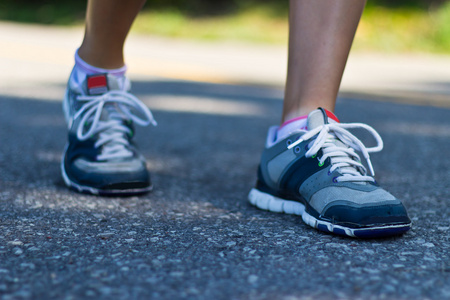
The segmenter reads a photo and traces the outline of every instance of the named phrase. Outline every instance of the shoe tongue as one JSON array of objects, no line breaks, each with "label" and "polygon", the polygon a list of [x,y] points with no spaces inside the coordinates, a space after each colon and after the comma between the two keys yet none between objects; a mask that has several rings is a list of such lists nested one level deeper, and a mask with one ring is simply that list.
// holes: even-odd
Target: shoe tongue
[{"label": "shoe tongue", "polygon": [[[117,90],[120,91],[128,89],[128,84],[124,76],[119,77],[117,76],[105,73],[106,74],[99,74],[87,75],[84,86],[86,94],[92,96],[99,96],[111,91]],[[104,108],[101,115],[101,120],[104,121],[111,119],[116,119],[120,120],[124,118],[120,113],[115,103],[107,103]]]},{"label": "shoe tongue", "polygon": [[[311,130],[323,125],[327,124],[340,123],[337,117],[331,112],[322,108],[318,108],[318,109],[311,112],[308,116],[307,122],[308,130]],[[333,142],[336,146],[344,148],[350,148],[339,140],[334,137]],[[350,172],[354,171],[354,167],[348,166],[344,166],[339,168],[341,172],[346,172],[346,171]],[[331,158],[332,164],[337,158]],[[366,184],[364,183],[358,183],[361,184]]]},{"label": "shoe tongue", "polygon": [[85,83],[86,94],[94,96],[97,95],[101,95],[109,91],[116,90],[125,90],[125,82],[124,77],[119,77],[109,74],[96,74],[92,75],[87,75]]},{"label": "shoe tongue", "polygon": [[323,125],[328,124],[335,123],[339,123],[339,121],[337,117],[331,112],[327,110],[322,108],[318,108],[310,113],[308,116],[307,122],[307,126],[308,130],[311,130]]},{"label": "shoe tongue", "polygon": [[[124,76],[119,77],[111,74],[103,73],[105,74],[99,74],[87,75],[85,80],[83,86],[82,86],[86,95],[93,96],[100,96],[110,91],[116,90],[121,91],[129,89],[129,84]],[[103,121],[107,121],[113,119],[119,120],[123,120],[124,117],[118,108],[116,103],[106,103],[101,113],[100,120]]]}]

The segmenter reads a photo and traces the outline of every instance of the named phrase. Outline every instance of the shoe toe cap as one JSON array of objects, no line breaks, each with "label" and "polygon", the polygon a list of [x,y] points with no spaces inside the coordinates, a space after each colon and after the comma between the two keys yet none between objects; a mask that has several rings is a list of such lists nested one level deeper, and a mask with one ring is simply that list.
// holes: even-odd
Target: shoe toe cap
[{"label": "shoe toe cap", "polygon": [[361,188],[355,185],[350,186],[330,187],[323,189],[317,193],[311,198],[309,203],[312,209],[322,218],[334,224],[355,228],[360,227],[369,227],[384,226],[400,224],[408,224],[411,222],[407,214],[407,212],[402,202],[386,191],[378,187],[374,187],[371,189]]},{"label": "shoe toe cap", "polygon": [[74,161],[70,168],[66,168],[69,178],[78,185],[87,186],[103,191],[118,191],[138,189],[145,189],[150,187],[150,176],[144,161],[137,159],[127,161],[115,162],[89,162],[83,159],[79,159]]},{"label": "shoe toe cap", "polygon": [[406,224],[411,223],[405,208],[402,203],[398,202],[399,203],[383,204],[377,205],[357,206],[347,203],[336,203],[324,211],[322,215],[325,218],[329,220],[334,224],[355,228],[362,227],[370,227]]}]

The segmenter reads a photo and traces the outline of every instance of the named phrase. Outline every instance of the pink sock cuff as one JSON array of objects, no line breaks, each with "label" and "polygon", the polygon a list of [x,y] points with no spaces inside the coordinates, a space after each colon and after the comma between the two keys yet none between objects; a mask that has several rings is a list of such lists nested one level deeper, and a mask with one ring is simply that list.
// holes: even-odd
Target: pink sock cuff
[{"label": "pink sock cuff", "polygon": [[280,129],[287,125],[296,121],[303,120],[303,119],[307,119],[308,116],[306,115],[304,116],[303,116],[291,119],[287,121],[280,125],[279,129]]},{"label": "pink sock cuff", "polygon": [[111,74],[117,76],[124,76],[127,70],[127,66],[125,64],[123,67],[116,69],[106,69],[95,67],[89,64],[79,57],[78,53],[78,49],[75,53],[75,62],[76,66],[89,75],[102,73],[106,73]]}]

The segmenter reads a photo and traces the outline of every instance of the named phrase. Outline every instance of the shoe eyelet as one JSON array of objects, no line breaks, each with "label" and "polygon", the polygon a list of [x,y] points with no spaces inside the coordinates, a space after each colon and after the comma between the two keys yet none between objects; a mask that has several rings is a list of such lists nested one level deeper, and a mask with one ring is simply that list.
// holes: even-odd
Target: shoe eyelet
[{"label": "shoe eyelet", "polygon": [[294,149],[294,152],[297,154],[301,152],[301,148],[298,146],[297,145]]},{"label": "shoe eyelet", "polygon": [[288,139],[286,142],[287,146],[290,146],[292,144],[292,140]]},{"label": "shoe eyelet", "polygon": [[318,166],[321,167],[324,165],[324,162],[320,162],[319,160]]},{"label": "shoe eyelet", "polygon": [[332,171],[331,173],[329,169],[327,173],[328,175],[329,177],[332,173]]},{"label": "shoe eyelet", "polygon": [[337,177],[335,177],[332,179],[333,183],[338,183],[339,181],[338,182]]},{"label": "shoe eyelet", "polygon": [[315,154],[311,157],[314,158],[318,157],[317,156],[317,154]]}]

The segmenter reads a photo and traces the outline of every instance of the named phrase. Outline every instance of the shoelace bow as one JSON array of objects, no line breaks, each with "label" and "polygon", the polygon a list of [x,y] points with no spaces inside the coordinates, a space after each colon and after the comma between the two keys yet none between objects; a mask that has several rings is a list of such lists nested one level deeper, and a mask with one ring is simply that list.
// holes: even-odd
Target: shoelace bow
[{"label": "shoelace bow", "polygon": [[[375,174],[370,158],[369,153],[382,151],[383,143],[381,136],[370,126],[360,123],[338,123],[334,124],[326,124],[318,127],[307,132],[298,140],[288,146],[288,150],[294,148],[302,142],[310,139],[317,135],[315,139],[309,143],[308,150],[305,154],[305,157],[315,157],[321,148],[323,155],[319,159],[319,164],[323,165],[327,158],[331,158],[331,164],[330,173],[338,168],[342,175],[336,178],[336,182],[355,181],[369,181],[374,182],[373,177],[367,175],[367,170],[362,164],[358,155],[355,151],[360,151],[363,155],[366,161],[372,176],[376,175]],[[375,139],[378,144],[374,147],[367,147],[355,136],[346,129],[361,128],[367,130]],[[344,146],[337,145],[340,141]]]},{"label": "shoelace bow", "polygon": [[[82,141],[86,140],[95,134],[99,134],[99,138],[95,144],[96,148],[103,146],[102,153],[96,157],[99,160],[105,160],[115,158],[123,158],[130,157],[134,154],[128,149],[129,141],[124,136],[131,133],[130,129],[123,124],[123,120],[127,121],[131,121],[141,126],[157,125],[151,112],[140,100],[130,93],[124,91],[112,90],[100,96],[78,96],[77,101],[87,101],[77,112],[74,117],[75,120],[82,115],[77,131],[77,138]],[[110,113],[110,119],[106,121],[101,121],[101,115],[107,104],[116,106],[115,111]],[[141,118],[132,113],[130,108],[143,115]]]}]

